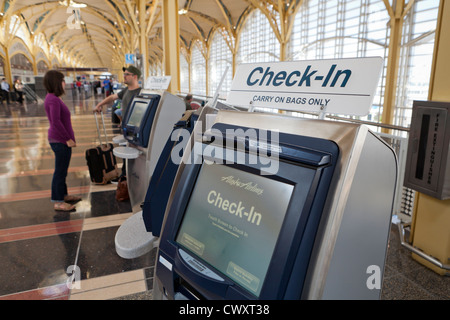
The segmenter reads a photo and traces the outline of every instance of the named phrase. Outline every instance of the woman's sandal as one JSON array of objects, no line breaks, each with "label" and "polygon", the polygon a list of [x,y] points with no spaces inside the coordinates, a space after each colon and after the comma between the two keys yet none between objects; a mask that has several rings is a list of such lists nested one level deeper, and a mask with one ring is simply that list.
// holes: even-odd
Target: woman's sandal
[{"label": "woman's sandal", "polygon": [[54,204],[54,210],[59,211],[69,212],[75,209],[75,206],[65,202],[59,202]]},{"label": "woman's sandal", "polygon": [[81,197],[71,195],[67,195],[64,197],[64,201],[70,203],[75,203],[81,201]]}]

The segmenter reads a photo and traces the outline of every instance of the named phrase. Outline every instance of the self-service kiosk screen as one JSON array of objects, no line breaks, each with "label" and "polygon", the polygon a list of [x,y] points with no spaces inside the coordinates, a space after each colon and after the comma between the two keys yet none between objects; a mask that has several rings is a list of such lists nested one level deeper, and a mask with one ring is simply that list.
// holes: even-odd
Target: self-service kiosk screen
[{"label": "self-service kiosk screen", "polygon": [[287,210],[292,194],[294,186],[289,184],[223,165],[215,164],[208,165],[204,164],[201,169],[177,235],[176,241],[244,288],[253,294],[259,296]]},{"label": "self-service kiosk screen", "polygon": [[149,104],[146,102],[137,101],[133,104],[132,108],[131,113],[128,119],[127,125],[130,126],[136,127],[140,127],[141,122]]}]

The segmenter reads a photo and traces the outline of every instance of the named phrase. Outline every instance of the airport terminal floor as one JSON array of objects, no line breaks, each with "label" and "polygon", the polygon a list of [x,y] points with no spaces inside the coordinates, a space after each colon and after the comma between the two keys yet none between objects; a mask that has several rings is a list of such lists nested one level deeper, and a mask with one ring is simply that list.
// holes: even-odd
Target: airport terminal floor
[{"label": "airport terminal floor", "polygon": [[[115,251],[114,238],[119,226],[132,215],[130,202],[117,202],[115,196],[116,184],[98,185],[91,184],[84,151],[99,144],[94,117],[91,110],[102,97],[98,96],[87,99],[83,96],[67,97],[63,99],[71,111],[77,146],[73,151],[67,179],[69,194],[78,195],[83,199],[76,206],[76,211],[69,213],[56,212],[50,201],[50,188],[54,165],[53,153],[47,141],[48,122],[42,103],[29,103],[24,106],[13,104],[0,106],[0,273],[0,300],[107,300],[111,299],[132,300],[152,300],[152,286],[156,249],[139,258],[129,260],[119,257]],[[381,298],[385,300],[445,300],[450,299],[450,278],[438,275],[412,259],[410,253],[400,245],[397,227],[392,225],[387,260]],[[109,140],[120,133],[116,124],[111,123],[111,110],[104,113]],[[72,286],[68,285],[73,275],[78,276],[81,281]]]}]

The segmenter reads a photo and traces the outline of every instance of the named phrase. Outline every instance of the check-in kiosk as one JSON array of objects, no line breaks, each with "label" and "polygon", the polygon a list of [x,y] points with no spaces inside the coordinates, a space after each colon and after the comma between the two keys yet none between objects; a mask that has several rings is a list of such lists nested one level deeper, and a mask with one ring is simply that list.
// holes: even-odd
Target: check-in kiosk
[{"label": "check-in kiosk", "polygon": [[148,90],[142,90],[140,94],[133,99],[127,111],[122,123],[123,135],[127,143],[127,147],[118,147],[114,149],[114,154],[118,157],[125,159],[126,163],[126,172],[131,204],[134,212],[140,211],[140,206],[144,199],[147,188],[154,169],[161,153],[174,125],[182,115],[186,108],[182,99],[167,92],[160,94]]},{"label": "check-in kiosk", "polygon": [[158,160],[150,181],[145,198],[142,204],[142,211],[138,212],[128,219],[119,229],[116,235],[116,250],[121,257],[129,259],[139,257],[147,253],[158,245],[161,229],[166,207],[172,187],[177,184],[176,175],[180,165],[183,164],[176,158],[182,156],[184,150],[192,143],[190,138],[192,131],[201,135],[211,123],[209,118],[216,115],[219,109],[234,109],[231,107],[218,102],[216,108],[206,106],[194,111],[186,111],[182,118],[178,122],[173,125],[173,129]]},{"label": "check-in kiosk", "polygon": [[397,175],[397,161],[393,150],[375,134],[363,125],[297,118],[273,114],[219,111],[212,128],[200,137],[196,136],[195,144],[183,159],[184,165],[177,175],[179,182],[172,190],[166,210],[157,257],[153,295],[155,299],[230,299],[379,299],[386,255]]},{"label": "check-in kiosk", "polygon": [[[396,179],[396,158],[392,150],[365,127],[324,121],[294,119],[264,114],[246,114],[245,120],[239,120],[241,114],[220,111],[213,128],[215,141],[220,134],[227,138],[220,144],[210,144],[198,141],[190,160],[183,170],[178,188],[173,192],[160,241],[156,272],[157,285],[166,298],[211,299],[299,299],[303,298],[344,299],[363,299],[378,298],[381,290],[372,288],[368,281],[372,267],[383,273]],[[282,127],[278,139],[266,138],[266,129]],[[227,131],[236,133],[235,137],[226,137]]]},{"label": "check-in kiosk", "polygon": [[[165,92],[161,99],[157,92],[147,91],[147,96],[139,96],[133,100],[124,117],[123,125],[124,139],[117,139],[116,142],[127,141],[132,148],[123,148],[119,150],[123,158],[134,159],[143,152],[138,150],[147,148],[151,144],[151,157],[147,157],[148,166],[144,170],[142,164],[135,165],[131,168],[127,165],[127,176],[132,171],[134,184],[129,186],[130,198],[143,209],[137,212],[123,223],[116,234],[115,241],[116,251],[121,257],[129,259],[140,257],[153,249],[159,242],[159,238],[166,205],[172,186],[176,183],[175,178],[180,163],[172,158],[173,151],[179,143],[191,144],[190,136],[195,127],[198,132],[203,133],[210,122],[207,118],[211,115],[216,114],[218,109],[234,109],[233,107],[217,102],[218,93],[210,104],[198,110],[183,112],[185,108],[184,101]],[[171,76],[166,77],[148,77],[145,87],[160,90],[167,89]],[[153,122],[158,115],[160,117],[154,130]],[[165,113],[159,111],[158,106],[164,109]],[[149,175],[148,182],[144,179]],[[183,116],[177,117],[181,112]]]},{"label": "check-in kiosk", "polygon": [[232,110],[235,108],[219,102],[213,107],[207,106],[194,110],[186,111],[182,118],[175,124],[171,136],[168,140],[164,149],[159,159],[148,188],[145,200],[142,207],[143,211],[143,218],[147,232],[151,232],[154,236],[159,237],[166,207],[173,185],[176,184],[175,177],[181,163],[180,161],[183,151],[187,149],[191,142],[190,136],[194,130],[196,134],[202,134],[210,124],[209,118],[215,116],[219,110]]},{"label": "check-in kiosk", "polygon": [[147,149],[150,136],[150,131],[152,127],[157,108],[162,97],[158,94],[145,94],[145,93],[137,96],[130,105],[130,110],[126,113],[123,125],[123,133],[125,140],[132,144]]},{"label": "check-in kiosk", "polygon": [[132,208],[134,215],[125,221],[118,230],[115,237],[116,252],[123,258],[133,258],[142,255],[143,251],[152,246],[155,239],[151,233],[146,232],[142,215],[141,205],[144,201],[149,182],[165,144],[171,133],[174,125],[181,117],[185,109],[184,101],[180,98],[167,92],[161,93],[143,89],[140,94],[132,100],[122,122],[123,136],[128,145],[114,148],[114,154],[125,160],[128,191]]}]

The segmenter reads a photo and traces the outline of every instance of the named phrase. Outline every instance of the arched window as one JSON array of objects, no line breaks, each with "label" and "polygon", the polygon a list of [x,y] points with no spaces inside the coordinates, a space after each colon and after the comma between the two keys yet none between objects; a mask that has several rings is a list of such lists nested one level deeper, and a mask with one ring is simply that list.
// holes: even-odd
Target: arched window
[{"label": "arched window", "polygon": [[412,104],[414,100],[428,100],[429,85],[434,47],[436,23],[437,19],[439,4],[439,0],[421,0],[415,2],[413,7],[405,18],[403,32],[399,66],[398,83],[396,97],[396,106],[394,116],[394,124],[405,127],[410,126],[412,113]]},{"label": "arched window", "polygon": [[191,90],[193,94],[204,96],[206,96],[206,64],[204,56],[203,56],[198,44],[195,44],[192,50],[191,55],[192,53],[191,62],[191,76],[192,74],[191,82],[192,86]]},{"label": "arched window", "polygon": [[11,60],[11,71],[13,76],[19,76],[17,77],[28,75],[33,75],[33,67],[29,59],[24,54],[20,53],[18,53],[11,57],[10,62]]},{"label": "arched window", "polygon": [[37,68],[39,76],[40,75],[44,75],[49,69],[47,64],[43,61],[39,61],[37,64]]},{"label": "arched window", "polygon": [[4,70],[4,60],[2,56],[0,56],[0,75],[3,76],[5,75]]},{"label": "arched window", "polygon": [[24,42],[28,44],[29,42],[29,33],[24,31],[25,29],[24,25],[22,24],[20,19],[16,15],[12,15],[9,27],[9,32],[17,37],[21,38]]},{"label": "arched window", "polygon": [[[350,0],[346,1],[338,0],[324,1],[310,0],[304,2],[295,19],[288,58],[292,60],[325,59],[380,56],[385,59],[385,67],[387,63],[387,52],[389,36],[387,28],[389,21],[389,16],[382,0]],[[368,120],[381,121],[383,101],[383,90],[385,82],[385,72],[383,72],[382,78],[375,96]]]},{"label": "arched window", "polygon": [[280,45],[265,15],[258,10],[254,10],[247,19],[241,33],[239,41],[239,48],[237,56],[237,64],[241,63],[260,62],[266,62],[279,61]]},{"label": "arched window", "polygon": [[[327,1],[309,0],[304,2],[296,17],[290,44],[290,60],[380,56],[384,58],[384,70],[374,100],[373,105],[367,120],[381,122],[382,109],[384,102],[384,94],[386,82],[386,71],[390,31],[390,17],[382,0],[333,0]],[[416,0],[404,19],[397,87],[394,120],[394,124],[405,127],[410,126],[412,100],[427,99],[432,60],[436,24],[439,0]]]},{"label": "arched window", "polygon": [[220,98],[226,98],[228,92],[231,87],[232,79],[232,62],[233,64],[232,54],[228,46],[220,32],[216,32],[213,38],[210,49],[209,64],[209,93],[211,96],[215,94],[219,84],[222,78],[227,67],[229,67],[225,78],[222,85],[219,95]]},{"label": "arched window", "polygon": [[189,65],[186,59],[185,55],[180,53],[180,91],[183,93],[189,93]]},{"label": "arched window", "polygon": [[162,65],[161,61],[157,59],[153,59],[153,60],[149,67],[149,75],[154,76],[159,76],[163,75],[162,69]]}]

